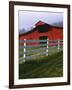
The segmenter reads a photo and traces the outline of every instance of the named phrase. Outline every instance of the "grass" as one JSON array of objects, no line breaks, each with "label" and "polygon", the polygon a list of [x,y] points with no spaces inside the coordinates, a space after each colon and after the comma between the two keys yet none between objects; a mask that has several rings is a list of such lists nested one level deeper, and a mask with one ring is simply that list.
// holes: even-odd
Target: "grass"
[{"label": "grass", "polygon": [[34,78],[38,78],[53,77],[62,77],[63,75],[63,53],[61,50],[60,52],[52,54],[48,56],[44,56],[44,57],[36,59],[37,60],[29,60],[20,64],[19,65],[19,79],[23,79]]}]

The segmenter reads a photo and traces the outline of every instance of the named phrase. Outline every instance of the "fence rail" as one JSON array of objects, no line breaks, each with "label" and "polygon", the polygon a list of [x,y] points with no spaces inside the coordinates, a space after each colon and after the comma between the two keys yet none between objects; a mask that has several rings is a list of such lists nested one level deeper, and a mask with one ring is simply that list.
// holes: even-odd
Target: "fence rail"
[{"label": "fence rail", "polygon": [[24,42],[28,43],[33,42],[47,42],[47,40],[20,40],[20,43],[24,43]]},{"label": "fence rail", "polygon": [[[47,42],[48,40],[21,40],[18,42],[22,43],[27,42],[25,43],[30,42],[28,43],[33,42]],[[50,42],[54,42],[59,41],[57,40],[49,40],[49,43]],[[58,40],[60,41],[64,41],[60,39]]]},{"label": "fence rail", "polygon": [[25,48],[37,47],[47,46],[47,44],[43,44],[41,45],[36,45],[24,46],[23,46],[18,47],[22,49]]},{"label": "fence rail", "polygon": [[40,55],[46,55],[48,53],[46,52],[42,52],[34,55],[28,56],[26,58],[22,57],[20,60],[20,61],[24,59],[24,60],[28,60],[34,58],[35,58]]},{"label": "fence rail", "polygon": [[47,48],[38,48],[40,49],[28,50],[25,52],[20,52],[19,54],[21,55],[26,53],[35,52],[42,51],[43,50],[47,50]]},{"label": "fence rail", "polygon": [[[37,56],[39,56],[39,55],[42,56],[42,55],[48,56],[50,47],[52,51],[52,48],[57,48],[58,53],[60,49],[61,48],[63,47],[63,40],[49,40],[47,39],[47,40],[26,40],[25,38],[24,40],[19,40],[20,45],[21,43],[24,43],[22,45],[19,46],[19,56],[23,56],[19,58],[19,62],[23,60],[29,60],[29,59],[36,58]],[[30,55],[28,56],[29,53],[31,53],[32,55]],[[30,45],[27,45],[28,43],[30,43]],[[31,45],[31,43],[34,43],[34,45],[33,44]],[[40,42],[43,42],[43,43],[40,43]],[[31,50],[29,50],[30,48]],[[35,42],[35,43],[34,42]],[[32,49],[31,48],[32,48]],[[21,51],[20,50],[21,50]],[[35,53],[35,54],[34,54]]]}]

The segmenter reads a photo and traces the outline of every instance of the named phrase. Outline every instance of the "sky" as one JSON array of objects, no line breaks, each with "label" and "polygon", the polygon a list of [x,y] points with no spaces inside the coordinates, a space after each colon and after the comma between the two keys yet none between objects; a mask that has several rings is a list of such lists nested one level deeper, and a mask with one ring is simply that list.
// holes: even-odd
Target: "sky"
[{"label": "sky", "polygon": [[35,26],[35,25],[38,21],[42,21],[46,23],[51,24],[63,21],[63,13],[57,12],[59,13],[55,12],[46,12],[42,11],[44,12],[40,11],[42,12],[34,11],[19,11],[18,18],[19,22],[18,20],[19,24],[19,31],[23,29],[25,29],[27,32],[31,27]]}]

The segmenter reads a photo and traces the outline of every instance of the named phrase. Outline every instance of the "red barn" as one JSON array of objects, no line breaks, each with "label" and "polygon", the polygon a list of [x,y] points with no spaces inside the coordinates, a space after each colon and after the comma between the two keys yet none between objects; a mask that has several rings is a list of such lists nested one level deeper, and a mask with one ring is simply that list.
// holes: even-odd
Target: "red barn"
[{"label": "red barn", "polygon": [[32,29],[32,30],[20,35],[19,34],[19,39],[22,40],[26,39],[29,40],[43,40],[41,39],[45,40],[43,39],[56,40],[61,39],[62,41],[63,37],[63,27],[61,27],[53,26],[41,21],[40,21],[35,24],[35,28]]}]

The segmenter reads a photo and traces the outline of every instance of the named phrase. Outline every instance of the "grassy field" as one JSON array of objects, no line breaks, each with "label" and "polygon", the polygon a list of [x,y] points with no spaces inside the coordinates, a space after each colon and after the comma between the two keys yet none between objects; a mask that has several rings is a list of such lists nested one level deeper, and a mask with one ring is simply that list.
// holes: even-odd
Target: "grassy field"
[{"label": "grassy field", "polygon": [[52,77],[62,77],[63,75],[63,53],[61,50],[60,52],[52,54],[52,55],[47,56],[34,60],[29,60],[23,63],[19,64],[19,79],[35,78],[39,78]]}]

